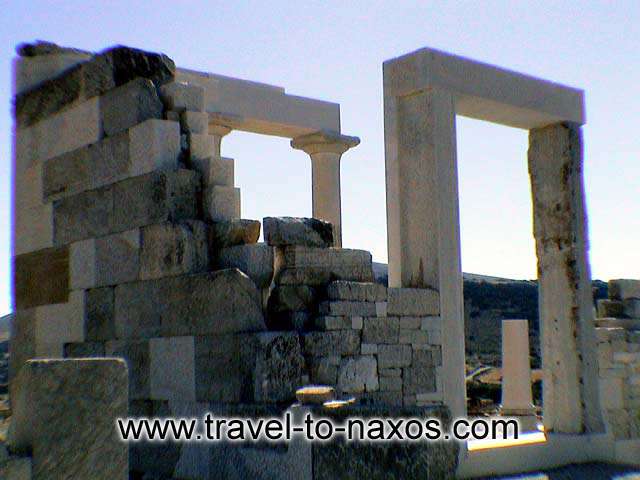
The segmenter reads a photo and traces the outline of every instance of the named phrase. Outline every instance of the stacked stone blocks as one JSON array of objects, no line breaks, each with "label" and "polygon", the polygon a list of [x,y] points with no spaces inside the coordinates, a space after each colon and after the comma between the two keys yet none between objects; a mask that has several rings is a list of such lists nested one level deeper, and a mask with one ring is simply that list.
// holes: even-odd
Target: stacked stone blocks
[{"label": "stacked stone blocks", "polygon": [[637,307],[640,303],[640,280],[609,280],[609,299],[598,301],[598,314],[597,327],[599,371],[601,399],[610,433],[617,439],[640,439],[640,312]]}]

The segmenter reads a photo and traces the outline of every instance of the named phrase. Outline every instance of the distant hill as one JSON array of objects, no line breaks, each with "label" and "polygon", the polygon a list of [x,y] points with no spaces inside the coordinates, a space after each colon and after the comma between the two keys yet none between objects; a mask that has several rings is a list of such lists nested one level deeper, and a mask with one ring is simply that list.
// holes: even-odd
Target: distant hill
[{"label": "distant hill", "polygon": [[[538,316],[538,287],[537,280],[517,280],[463,272],[463,281],[465,325],[465,340],[467,359],[473,358],[472,364],[487,364],[499,366],[501,354],[501,321],[505,319],[529,319],[531,355],[533,368],[538,368],[540,359],[540,350]],[[593,300],[607,297],[607,283],[599,280],[593,280]],[[374,262],[374,273],[377,281],[386,284],[388,279],[387,264]]]}]

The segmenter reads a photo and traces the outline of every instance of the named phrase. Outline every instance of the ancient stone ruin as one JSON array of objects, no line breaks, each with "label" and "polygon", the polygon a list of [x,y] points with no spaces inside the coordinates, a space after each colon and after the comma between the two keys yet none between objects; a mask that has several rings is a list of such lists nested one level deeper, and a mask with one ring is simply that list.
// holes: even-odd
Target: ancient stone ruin
[{"label": "ancient stone ruin", "polygon": [[[10,388],[13,418],[7,445],[12,456],[0,468],[8,478],[190,478],[390,478],[466,476],[514,471],[584,460],[629,461],[638,450],[638,431],[631,435],[621,422],[638,414],[638,335],[623,325],[596,327],[591,303],[582,179],[581,125],[584,121],[582,92],[427,49],[384,64],[389,286],[375,282],[370,252],[341,248],[340,159],[360,139],[340,133],[340,105],[291,95],[279,87],[177,68],[167,56],[119,46],[95,54],[42,43],[20,46],[15,63],[15,184],[14,277],[15,305],[10,358]],[[413,445],[281,444],[271,445],[163,443],[123,444],[116,437],[115,418],[124,416],[279,415],[287,409],[320,408],[296,405],[296,389],[311,384],[334,386],[337,397],[357,400],[328,415],[439,417],[445,421],[465,414],[464,349],[455,137],[455,113],[530,129],[529,165],[534,195],[534,222],[539,269],[543,357],[545,372],[544,424],[549,436],[546,461],[498,452],[474,454],[455,442]],[[241,219],[241,193],[234,183],[234,159],[222,156],[223,137],[234,130],[291,138],[291,147],[308,153],[312,162],[313,218],[268,217],[261,221]],[[603,308],[613,310],[621,303],[638,318],[638,282],[628,281]],[[600,403],[600,388],[617,391],[623,385],[630,392]]]}]

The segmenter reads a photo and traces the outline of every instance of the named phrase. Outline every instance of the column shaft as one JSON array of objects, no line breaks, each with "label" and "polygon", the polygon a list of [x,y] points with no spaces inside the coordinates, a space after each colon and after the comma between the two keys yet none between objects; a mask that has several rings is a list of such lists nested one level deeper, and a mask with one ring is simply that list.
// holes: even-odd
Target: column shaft
[{"label": "column shaft", "polygon": [[342,244],[341,229],[341,197],[340,174],[340,164],[341,154],[330,152],[320,152],[310,155],[312,163],[312,201],[313,217],[333,223],[334,245],[340,248]]}]

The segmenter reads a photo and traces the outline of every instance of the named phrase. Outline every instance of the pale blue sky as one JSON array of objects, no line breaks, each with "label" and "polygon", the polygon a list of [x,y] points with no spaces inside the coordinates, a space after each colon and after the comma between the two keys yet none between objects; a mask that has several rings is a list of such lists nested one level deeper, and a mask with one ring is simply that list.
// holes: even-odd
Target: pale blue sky
[{"label": "pale blue sky", "polygon": [[[343,133],[360,136],[362,144],[344,156],[342,173],[344,246],[371,250],[375,260],[386,261],[386,249],[381,62],[425,45],[584,89],[586,93],[585,167],[593,278],[640,277],[640,4],[637,0],[610,2],[505,1],[455,2],[264,2],[4,1],[0,3],[0,292],[0,314],[9,311],[10,225],[10,64],[17,42],[42,39],[89,50],[99,50],[117,43],[167,53],[180,66],[284,86],[289,93],[340,102]],[[527,137],[524,131],[458,118],[458,150],[460,181],[463,269],[469,272],[518,278],[535,278],[535,265],[526,159]],[[234,132],[223,141],[223,154],[236,159],[236,184],[242,188],[242,217],[259,219],[267,215],[311,215],[310,163],[305,154],[289,149],[288,140]]]}]

